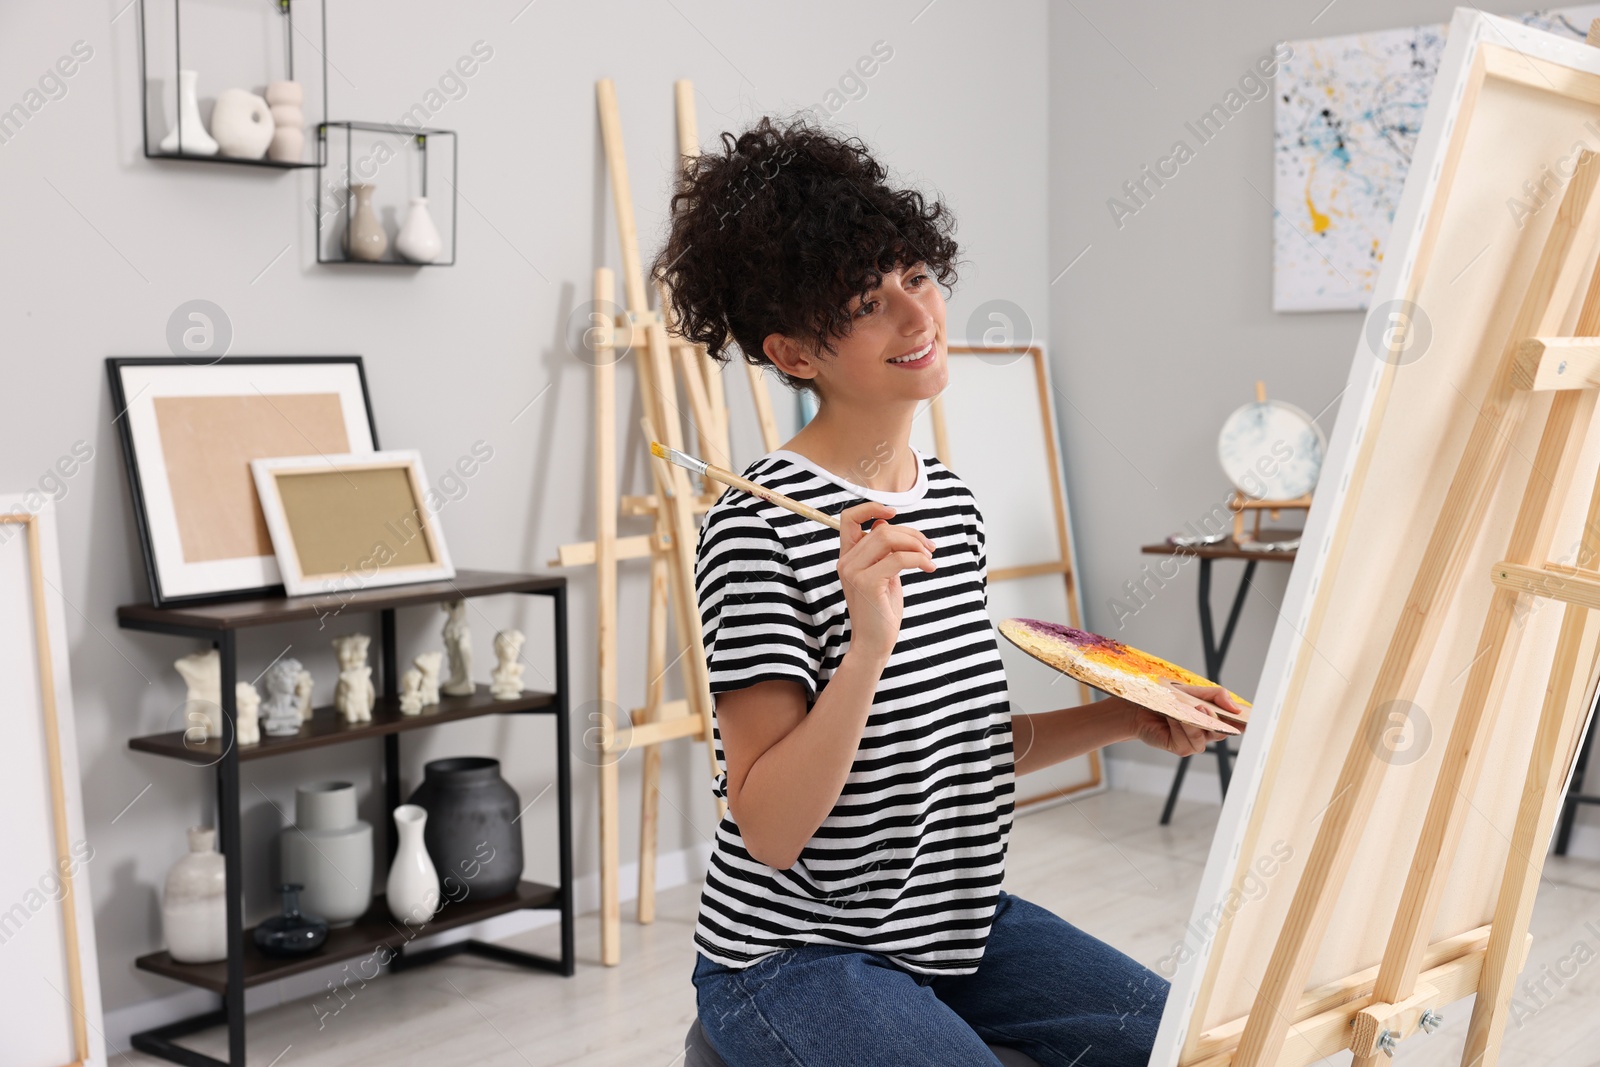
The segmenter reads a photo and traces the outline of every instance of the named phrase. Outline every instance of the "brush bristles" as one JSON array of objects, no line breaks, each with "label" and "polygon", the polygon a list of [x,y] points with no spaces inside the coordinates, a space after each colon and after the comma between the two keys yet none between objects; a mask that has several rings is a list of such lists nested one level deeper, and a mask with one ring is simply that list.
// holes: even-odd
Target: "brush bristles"
[{"label": "brush bristles", "polygon": [[676,449],[669,448],[662,445],[658,442],[652,441],[650,445],[652,455],[685,468],[697,474],[704,475],[709,464],[705,461]]}]

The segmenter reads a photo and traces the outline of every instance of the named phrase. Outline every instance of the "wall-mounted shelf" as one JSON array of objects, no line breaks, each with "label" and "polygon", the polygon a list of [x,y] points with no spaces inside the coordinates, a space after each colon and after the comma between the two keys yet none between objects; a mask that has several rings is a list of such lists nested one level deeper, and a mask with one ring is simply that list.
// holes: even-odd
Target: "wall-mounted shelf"
[{"label": "wall-mounted shelf", "polygon": [[[318,168],[318,161],[281,161],[268,158],[251,159],[193,153],[162,151],[159,147],[160,137],[152,138],[151,127],[153,118],[176,125],[181,145],[183,126],[179,73],[183,66],[182,29],[183,0],[171,0],[173,47],[171,110],[167,110],[167,90],[162,90],[158,115],[152,116],[151,82],[149,65],[150,27],[146,0],[138,0],[140,94],[144,157],[153,160],[233,165],[283,171]],[[284,80],[295,81],[297,39],[305,47],[311,47],[321,58],[322,81],[321,88],[322,107],[321,118],[326,119],[327,106],[326,0],[319,0],[320,39],[313,43],[302,28],[297,30],[292,0],[251,0],[246,6],[262,6],[268,4],[279,12],[282,21]],[[316,121],[308,114],[304,129],[309,131]],[[311,134],[307,133],[307,149],[311,148]]]},{"label": "wall-mounted shelf", "polygon": [[[455,264],[458,203],[457,186],[459,151],[457,131],[404,125],[350,121],[330,121],[320,124],[317,131],[318,191],[316,214],[317,256],[318,264],[382,267],[447,267]],[[442,219],[429,200],[429,210],[448,250],[448,257],[422,262],[406,260],[397,252],[398,230],[391,230],[385,258],[373,261],[349,258],[338,239],[351,221],[353,172],[359,181],[370,181],[383,161],[372,162],[377,150],[356,161],[356,137],[358,133],[379,141],[380,148],[394,141],[393,155],[406,164],[408,155],[418,170],[416,187],[421,197],[428,198],[430,168],[443,171],[443,163],[430,164],[430,142],[449,141],[449,210],[447,219]],[[397,206],[397,221],[402,224],[408,198],[387,196],[379,206]],[[334,164],[337,176],[331,180],[324,176],[333,153],[340,151],[342,139],[342,164]],[[330,244],[336,254],[329,255]],[[328,210],[331,193],[332,211]]]}]

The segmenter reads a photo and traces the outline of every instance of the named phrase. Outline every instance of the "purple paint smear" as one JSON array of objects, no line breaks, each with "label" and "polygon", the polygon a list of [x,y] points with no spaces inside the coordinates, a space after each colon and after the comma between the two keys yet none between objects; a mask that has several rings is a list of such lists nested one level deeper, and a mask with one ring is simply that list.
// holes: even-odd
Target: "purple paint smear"
[{"label": "purple paint smear", "polygon": [[1014,621],[1038,633],[1082,647],[1096,647],[1115,652],[1126,648],[1120,642],[1095,634],[1057,623],[1037,619],[1019,618]]}]

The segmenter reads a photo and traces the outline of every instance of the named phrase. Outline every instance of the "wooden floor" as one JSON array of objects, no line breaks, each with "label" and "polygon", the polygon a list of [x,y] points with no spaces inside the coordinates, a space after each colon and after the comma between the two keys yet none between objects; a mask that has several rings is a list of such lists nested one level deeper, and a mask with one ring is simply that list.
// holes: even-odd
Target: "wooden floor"
[{"label": "wooden floor", "polygon": [[[647,928],[634,923],[632,905],[624,905],[623,965],[609,969],[598,964],[598,923],[594,914],[581,917],[578,930],[579,971],[570,979],[518,970],[465,956],[379,979],[360,991],[338,1014],[321,1017],[306,1000],[250,1015],[248,1063],[265,1067],[344,1067],[358,1063],[398,1067],[469,1064],[479,1067],[674,1067],[682,1061],[682,1039],[694,1015],[692,934],[700,884],[696,883],[664,891],[658,897],[658,922]],[[1018,817],[1009,854],[1006,889],[1040,904],[1157,969],[1182,933],[1219,811],[1215,805],[1182,802],[1170,828],[1156,825],[1162,798],[1116,791]],[[1536,941],[1524,979],[1550,972],[1537,999],[1518,989],[1527,1017],[1510,1024],[1500,1063],[1505,1067],[1591,1067],[1600,1062],[1600,862],[1551,859],[1532,922]],[[1458,1065],[1471,1005],[1464,1002],[1446,1009],[1443,1029],[1402,1044],[1396,1059],[1414,1067]],[[555,926],[515,937],[506,943],[554,955],[558,950]],[[226,1046],[220,1029],[187,1039],[190,1046],[221,1057]],[[164,1062],[125,1049],[112,1063],[146,1065]],[[1348,1054],[1325,1063],[1347,1064]]]}]

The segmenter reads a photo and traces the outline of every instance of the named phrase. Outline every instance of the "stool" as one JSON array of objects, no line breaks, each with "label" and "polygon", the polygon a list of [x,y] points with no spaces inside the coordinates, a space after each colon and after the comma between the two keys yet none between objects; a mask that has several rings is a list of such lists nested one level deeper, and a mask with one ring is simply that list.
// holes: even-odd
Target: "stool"
[{"label": "stool", "polygon": [[[699,1020],[696,1019],[686,1037],[685,1044],[686,1054],[683,1067],[726,1067],[725,1063],[705,1038]],[[990,1044],[989,1048],[1004,1067],[1040,1067],[1036,1060],[1015,1049]]]}]

